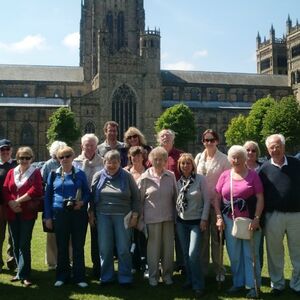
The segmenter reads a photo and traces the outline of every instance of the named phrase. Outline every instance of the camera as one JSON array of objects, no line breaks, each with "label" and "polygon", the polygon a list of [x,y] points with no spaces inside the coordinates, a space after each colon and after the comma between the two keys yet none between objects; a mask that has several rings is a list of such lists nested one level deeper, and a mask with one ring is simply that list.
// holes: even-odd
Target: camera
[{"label": "camera", "polygon": [[64,209],[68,211],[72,211],[73,210],[75,205],[76,199],[72,198],[73,197],[69,197],[64,199],[63,200],[63,205]]}]

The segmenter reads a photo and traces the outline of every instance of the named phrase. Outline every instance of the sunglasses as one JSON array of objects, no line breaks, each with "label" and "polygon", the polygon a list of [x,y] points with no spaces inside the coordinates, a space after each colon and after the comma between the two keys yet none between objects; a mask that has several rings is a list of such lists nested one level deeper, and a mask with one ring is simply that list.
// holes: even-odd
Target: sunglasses
[{"label": "sunglasses", "polygon": [[254,149],[246,149],[247,152],[252,153],[256,153],[256,150]]},{"label": "sunglasses", "polygon": [[128,136],[128,139],[135,138],[139,137],[137,136],[139,135],[135,134],[131,136]]},{"label": "sunglasses", "polygon": [[217,140],[213,138],[210,139],[203,139],[203,142],[209,143],[209,142],[213,143]]},{"label": "sunglasses", "polygon": [[11,148],[9,147],[4,147],[0,148],[1,153],[2,152],[6,151],[10,151]]},{"label": "sunglasses", "polygon": [[69,158],[73,155],[69,154],[68,155],[60,156],[59,159],[62,160],[65,158]]},{"label": "sunglasses", "polygon": [[25,160],[29,161],[32,157],[19,157],[19,160]]}]

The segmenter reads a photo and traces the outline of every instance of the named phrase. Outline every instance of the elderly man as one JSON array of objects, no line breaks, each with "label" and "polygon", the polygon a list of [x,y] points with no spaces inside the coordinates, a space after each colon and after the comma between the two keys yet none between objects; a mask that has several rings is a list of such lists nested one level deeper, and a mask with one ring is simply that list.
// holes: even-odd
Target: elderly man
[{"label": "elderly man", "polygon": [[118,128],[119,126],[117,122],[113,121],[107,121],[104,126],[103,131],[104,129],[105,140],[103,143],[98,146],[98,152],[102,158],[103,158],[106,153],[111,150],[118,150],[120,154],[121,158],[121,166],[124,167],[126,166],[127,156],[127,154],[125,148],[124,143],[121,142],[117,140],[118,134]]},{"label": "elderly man", "polygon": [[[4,241],[5,240],[6,222],[4,215],[3,203],[4,201],[2,194],[2,188],[7,174],[9,170],[17,166],[16,160],[12,159],[12,149],[10,140],[5,139],[1,139],[0,142],[0,273],[4,265],[2,254],[2,250]],[[16,265],[13,253],[13,250],[11,236],[9,234],[7,256],[8,254],[7,263],[8,268],[12,270],[16,268]]]},{"label": "elderly man", "polygon": [[259,173],[264,186],[265,200],[265,231],[268,259],[268,266],[272,289],[271,293],[275,296],[280,295],[283,291],[285,287],[284,270],[284,252],[283,239],[286,234],[289,253],[293,268],[292,277],[290,281],[290,287],[294,292],[300,296],[300,240],[299,236],[300,220],[300,161],[293,157],[289,157],[285,155],[285,139],[283,135],[279,134],[272,134],[266,140],[266,146],[271,157],[270,160],[264,163]]},{"label": "elderly man", "polygon": [[[74,159],[73,164],[76,167],[84,171],[87,177],[89,187],[91,187],[92,180],[95,173],[103,169],[103,160],[101,156],[97,152],[97,146],[99,141],[97,135],[90,133],[92,134],[85,134],[81,139],[81,145],[82,153],[78,157]],[[100,278],[100,259],[98,245],[98,238],[97,228],[91,224],[90,230],[91,234],[91,257],[93,265],[93,273],[96,278]]]}]

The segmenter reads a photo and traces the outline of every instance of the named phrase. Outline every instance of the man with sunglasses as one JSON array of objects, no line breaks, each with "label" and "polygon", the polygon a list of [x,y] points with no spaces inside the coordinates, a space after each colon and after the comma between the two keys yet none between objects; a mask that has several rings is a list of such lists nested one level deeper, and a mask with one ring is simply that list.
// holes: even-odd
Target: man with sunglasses
[{"label": "man with sunglasses", "polygon": [[[4,241],[5,240],[6,224],[3,205],[4,201],[2,193],[3,183],[4,185],[5,178],[9,170],[17,166],[17,161],[14,159],[12,159],[12,149],[10,140],[6,139],[1,139],[0,142],[0,273],[4,265],[2,254],[2,250]],[[14,270],[16,267],[16,263],[14,258],[13,251],[11,236],[9,235],[8,243],[7,256],[7,266],[10,270]]]}]

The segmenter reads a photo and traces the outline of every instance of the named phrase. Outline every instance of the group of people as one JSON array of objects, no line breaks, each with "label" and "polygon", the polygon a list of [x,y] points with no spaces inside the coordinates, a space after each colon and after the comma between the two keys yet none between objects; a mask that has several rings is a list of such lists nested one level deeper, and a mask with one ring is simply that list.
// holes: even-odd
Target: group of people
[{"label": "group of people", "polygon": [[[257,298],[261,282],[261,268],[263,261],[263,244],[266,239],[268,265],[273,295],[280,295],[285,288],[283,239],[286,234],[293,268],[290,288],[300,296],[300,240],[297,234],[297,229],[300,222],[300,161],[285,154],[285,138],[280,134],[271,135],[265,140],[270,159],[262,164],[258,160],[260,152],[257,142],[248,141],[243,145],[233,145],[228,151],[228,156],[218,150],[219,136],[214,130],[208,129],[202,135],[204,150],[195,157],[174,147],[175,133],[169,129],[162,130],[157,136],[158,146],[153,148],[147,145],[145,138],[139,129],[131,127],[124,133],[124,143],[117,140],[119,124],[109,120],[104,127],[105,140],[101,145],[95,134],[85,134],[81,140],[81,154],[76,157],[73,149],[63,142],[55,141],[50,148],[50,158],[39,171],[31,165],[35,155],[29,147],[20,147],[16,153],[16,160],[11,159],[12,149],[9,139],[0,140],[0,243],[0,266],[3,266],[2,251],[6,220],[8,224],[17,273],[10,281],[21,281],[25,287],[32,285],[30,247],[32,232],[39,209],[42,203],[44,228],[47,233],[46,259],[49,269],[56,269],[55,287],[60,287],[71,281],[83,288],[88,286],[85,273],[84,247],[88,223],[91,231],[91,254],[94,275],[99,279],[101,285],[108,285],[116,280],[113,260],[118,259],[117,281],[123,286],[130,286],[133,281],[133,270],[142,269],[151,286],[155,287],[161,281],[168,285],[173,285],[174,249],[176,253],[176,266],[183,268],[186,278],[184,288],[194,290],[196,297],[203,297],[206,277],[211,256],[217,283],[225,280],[225,270],[222,259],[224,237],[229,257],[233,283],[227,294],[233,294],[246,289],[246,298]],[[248,219],[247,228],[250,238],[241,238],[233,234],[237,219]]]}]

